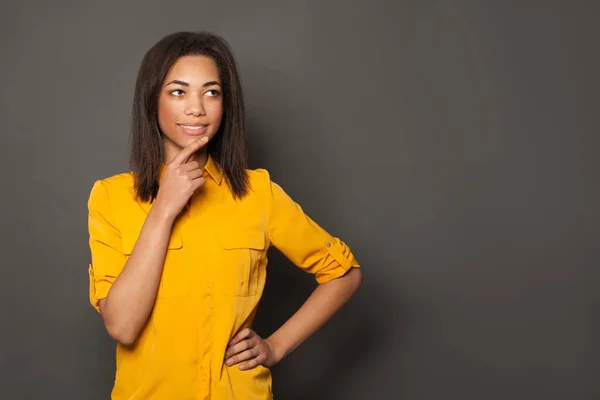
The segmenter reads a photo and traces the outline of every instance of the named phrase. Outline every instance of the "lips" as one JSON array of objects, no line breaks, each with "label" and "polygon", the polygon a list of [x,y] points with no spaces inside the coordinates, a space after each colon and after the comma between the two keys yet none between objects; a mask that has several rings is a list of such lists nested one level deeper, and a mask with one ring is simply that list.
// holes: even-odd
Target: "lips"
[{"label": "lips", "polygon": [[185,129],[200,129],[205,127],[207,125],[203,125],[197,124],[198,125],[193,125],[177,124],[181,127]]},{"label": "lips", "polygon": [[207,124],[177,124],[185,134],[190,135],[200,135],[206,132],[207,130]]}]

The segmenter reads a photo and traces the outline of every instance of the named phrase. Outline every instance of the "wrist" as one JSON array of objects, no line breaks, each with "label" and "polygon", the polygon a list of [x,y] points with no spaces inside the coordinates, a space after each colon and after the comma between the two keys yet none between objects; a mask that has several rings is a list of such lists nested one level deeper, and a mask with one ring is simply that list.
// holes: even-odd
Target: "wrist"
[{"label": "wrist", "polygon": [[288,352],[285,346],[280,342],[273,338],[273,335],[265,339],[271,348],[274,359],[274,364],[278,363],[280,361],[286,356]]},{"label": "wrist", "polygon": [[148,214],[148,218],[152,220],[161,225],[166,225],[171,226],[174,222],[176,216],[171,215],[167,212],[161,207],[155,203],[151,208]]}]

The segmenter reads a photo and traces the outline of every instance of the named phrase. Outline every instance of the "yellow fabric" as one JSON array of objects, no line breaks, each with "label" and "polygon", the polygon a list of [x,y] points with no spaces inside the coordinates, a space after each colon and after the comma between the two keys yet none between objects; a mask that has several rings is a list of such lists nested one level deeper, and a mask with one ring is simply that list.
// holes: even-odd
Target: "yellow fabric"
[{"label": "yellow fabric", "polygon": [[[241,372],[236,365],[229,367],[223,362],[227,344],[240,329],[251,327],[266,280],[267,251],[272,244],[301,269],[314,275],[320,284],[339,277],[358,264],[348,246],[325,231],[303,213],[301,208],[270,177],[266,169],[248,170],[252,190],[241,200],[235,201],[217,165],[210,157],[204,171],[207,182],[194,196],[173,227],[154,308],[136,343],[131,346],[116,345],[116,375],[112,396],[114,400],[272,399],[270,369],[261,366]],[[136,200],[131,172],[99,180],[94,185],[88,202],[90,243],[92,262],[89,267],[91,304],[99,311],[98,300],[105,298],[130,255],[151,205]]]}]

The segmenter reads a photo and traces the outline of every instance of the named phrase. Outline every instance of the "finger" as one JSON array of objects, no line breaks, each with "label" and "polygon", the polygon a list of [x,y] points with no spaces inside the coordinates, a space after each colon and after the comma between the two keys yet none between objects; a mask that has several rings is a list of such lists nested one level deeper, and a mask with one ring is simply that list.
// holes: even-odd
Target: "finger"
[{"label": "finger", "polygon": [[257,366],[262,364],[260,361],[260,357],[256,357],[252,359],[240,365],[239,365],[238,369],[241,370],[248,370],[257,367]]},{"label": "finger", "polygon": [[181,150],[173,159],[169,164],[176,165],[181,165],[185,163],[191,155],[207,143],[208,139],[207,137],[203,137],[195,141]]},{"label": "finger", "polygon": [[195,187],[193,190],[194,192],[203,185],[206,181],[207,180],[203,177],[198,177],[200,178],[193,179],[192,182],[195,186]]},{"label": "finger", "polygon": [[195,179],[199,178],[203,176],[203,170],[201,169],[196,169],[189,172],[188,171],[188,176],[189,174],[190,178]]},{"label": "finger", "polygon": [[249,337],[254,333],[252,330],[248,328],[244,328],[234,336],[234,338],[229,342],[229,346],[232,346],[244,339]]},{"label": "finger", "polygon": [[225,363],[229,366],[245,361],[250,360],[254,358],[258,355],[256,349],[252,348],[235,355],[225,360]]},{"label": "finger", "polygon": [[227,349],[225,354],[225,358],[228,358],[234,355],[235,355],[252,348],[256,346],[249,340],[247,339],[238,343],[233,346],[231,346]]},{"label": "finger", "polygon": [[190,161],[192,162],[187,162],[182,165],[181,167],[185,172],[191,171],[195,169],[199,169],[199,163],[196,161]]}]

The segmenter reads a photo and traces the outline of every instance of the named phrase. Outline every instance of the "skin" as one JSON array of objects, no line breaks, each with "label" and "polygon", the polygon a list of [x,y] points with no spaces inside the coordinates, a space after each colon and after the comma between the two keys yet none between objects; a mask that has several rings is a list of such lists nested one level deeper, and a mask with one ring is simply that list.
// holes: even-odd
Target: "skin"
[{"label": "skin", "polygon": [[[186,56],[180,58],[173,66],[166,77],[159,96],[159,123],[163,136],[165,160],[169,160],[156,200],[147,217],[139,237],[124,268],[113,284],[107,298],[100,300],[100,309],[108,332],[113,338],[126,345],[133,344],[147,320],[155,301],[172,226],[175,220],[195,191],[205,183],[202,172],[208,157],[205,145],[214,137],[220,125],[223,113],[223,103],[221,83],[215,61],[205,56]],[[302,306],[291,318],[269,337],[264,339],[250,329],[243,329],[234,336],[228,345],[224,360],[227,365],[237,365],[240,370],[255,368],[258,364],[271,368],[319,329],[352,297],[362,282],[360,269],[353,268],[342,277],[319,285]],[[206,127],[200,130],[185,129],[185,125],[201,125]]]},{"label": "skin", "polygon": [[[209,142],[218,131],[223,115],[223,97],[221,83],[217,66],[213,59],[205,56],[184,56],[176,61],[165,78],[164,84],[159,95],[158,114],[159,125],[163,134],[163,138],[166,160],[171,160],[184,148],[200,137],[207,137]],[[202,169],[207,162],[207,151],[204,147],[194,153],[194,158],[199,164]],[[207,125],[206,131],[191,132],[182,127],[186,125]]]},{"label": "skin", "polygon": [[[217,133],[222,117],[222,100],[218,70],[213,60],[202,56],[181,57],[172,67],[164,80],[159,96],[159,125],[163,133],[165,157],[168,161],[155,202],[145,221],[137,241],[125,266],[111,287],[107,298],[100,300],[99,305],[106,329],[111,337],[127,346],[133,344],[147,320],[154,305],[173,223],[194,192],[206,182],[201,173],[207,161],[206,143]],[[180,126],[184,124],[195,125],[203,123],[206,127],[199,137],[196,130],[191,134]]]}]

